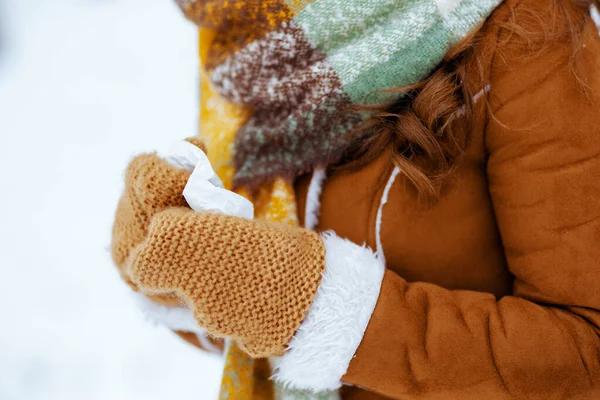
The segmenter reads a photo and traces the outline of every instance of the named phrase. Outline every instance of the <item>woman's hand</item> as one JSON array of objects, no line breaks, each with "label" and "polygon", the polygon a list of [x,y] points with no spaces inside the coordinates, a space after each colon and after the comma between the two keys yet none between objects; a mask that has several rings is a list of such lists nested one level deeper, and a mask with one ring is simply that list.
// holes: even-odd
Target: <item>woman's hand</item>
[{"label": "woman's hand", "polygon": [[305,316],[316,293],[325,267],[325,248],[321,236],[311,231],[275,224],[268,224],[224,215],[200,213],[184,208],[171,208],[154,215],[149,228],[147,238],[132,254],[126,273],[141,292],[147,295],[175,296],[191,308],[198,323],[212,335],[218,337],[233,337],[251,355],[257,357],[280,355]]},{"label": "woman's hand", "polygon": [[[154,215],[171,207],[188,207],[182,192],[190,177],[189,166],[181,162],[181,157],[171,154],[169,158],[164,159],[155,154],[144,154],[134,158],[128,166],[125,176],[125,189],[118,206],[114,223],[111,250],[113,259],[123,278],[135,291],[140,291],[126,272],[127,261],[134,249],[145,240],[151,219]],[[141,295],[136,297],[136,303],[149,321],[162,324],[173,330],[186,340],[200,348],[213,352],[222,352],[223,341],[207,338],[203,330],[194,323],[193,318],[188,317],[189,311],[182,307],[179,299],[172,296],[146,296]],[[191,138],[186,141],[204,150],[202,142],[197,138]]]},{"label": "woman's hand", "polygon": [[[125,174],[125,189],[117,208],[112,234],[111,253],[114,261],[126,282],[131,285],[129,278],[124,272],[126,262],[133,249],[145,239],[150,221],[155,214],[171,207],[186,207],[187,204],[183,196],[183,190],[190,176],[190,172],[173,166],[172,164],[155,154],[143,154],[134,158],[130,163]],[[200,141],[196,138],[187,140],[198,147],[202,147]]]}]

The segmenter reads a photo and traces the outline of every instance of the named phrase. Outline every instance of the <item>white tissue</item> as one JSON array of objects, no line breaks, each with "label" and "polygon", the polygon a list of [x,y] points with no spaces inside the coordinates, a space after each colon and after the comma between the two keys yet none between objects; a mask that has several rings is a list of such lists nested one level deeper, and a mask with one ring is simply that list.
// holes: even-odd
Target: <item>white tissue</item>
[{"label": "white tissue", "polygon": [[168,155],[164,157],[167,162],[176,167],[193,171],[184,189],[183,194],[190,207],[197,212],[212,212],[252,219],[254,215],[253,204],[245,198],[231,191],[224,189],[221,181],[215,173],[205,153],[198,147],[186,141],[182,141],[172,147]]},{"label": "white tissue", "polygon": [[223,188],[223,183],[215,173],[205,153],[198,147],[187,141],[180,141],[173,145],[167,154],[163,158],[173,166],[190,172],[198,170],[199,178],[207,180],[217,186]]}]

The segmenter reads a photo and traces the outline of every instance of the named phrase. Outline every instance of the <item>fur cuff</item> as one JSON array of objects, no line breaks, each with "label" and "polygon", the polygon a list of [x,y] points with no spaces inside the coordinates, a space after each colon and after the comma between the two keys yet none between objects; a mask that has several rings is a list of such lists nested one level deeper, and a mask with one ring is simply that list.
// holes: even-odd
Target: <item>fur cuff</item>
[{"label": "fur cuff", "polygon": [[181,306],[179,307],[166,306],[153,301],[149,299],[145,296],[139,293],[133,293],[136,304],[147,320],[157,325],[162,325],[174,331],[190,332],[195,334],[202,348],[207,351],[221,354],[221,350],[212,343],[206,334],[206,330],[199,326],[194,317],[192,312],[189,308]]},{"label": "fur cuff", "polygon": [[288,349],[280,361],[275,376],[277,381],[290,388],[317,392],[336,389],[341,386],[341,378],[345,373],[361,341],[378,299],[385,268],[382,260],[370,249],[340,238],[333,233],[323,233],[323,238],[326,250],[326,269],[317,293],[305,318],[289,345]]}]

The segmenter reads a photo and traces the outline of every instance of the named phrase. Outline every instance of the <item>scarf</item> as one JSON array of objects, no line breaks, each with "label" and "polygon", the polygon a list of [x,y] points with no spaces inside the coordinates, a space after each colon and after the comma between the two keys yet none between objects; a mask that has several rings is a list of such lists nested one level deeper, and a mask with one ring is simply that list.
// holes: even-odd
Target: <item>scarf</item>
[{"label": "scarf", "polygon": [[[255,218],[298,226],[293,179],[303,173],[338,161],[348,144],[346,135],[363,121],[364,115],[347,110],[354,104],[379,104],[392,101],[399,95],[380,91],[390,88],[411,85],[428,76],[443,59],[445,53],[484,20],[503,0],[291,0],[177,0],[187,17],[200,26],[201,92],[200,119],[200,135],[207,143],[209,160],[227,188],[234,188],[255,204]],[[232,343],[226,351],[221,399],[338,399],[337,393],[312,394],[273,388],[269,380],[270,370],[267,360],[252,360]]]}]

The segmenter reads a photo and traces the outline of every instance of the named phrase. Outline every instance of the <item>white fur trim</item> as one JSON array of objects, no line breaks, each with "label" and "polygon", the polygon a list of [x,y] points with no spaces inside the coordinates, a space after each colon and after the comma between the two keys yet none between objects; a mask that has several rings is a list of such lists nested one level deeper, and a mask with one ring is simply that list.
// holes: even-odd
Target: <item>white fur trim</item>
[{"label": "white fur trim", "polygon": [[306,317],[290,342],[288,350],[279,361],[279,365],[274,376],[276,380],[293,389],[320,391],[338,389],[341,385],[340,379],[345,373],[362,339],[378,299],[385,267],[381,259],[370,249],[340,238],[333,233],[326,232],[322,235],[326,250],[326,267],[320,286]]},{"label": "white fur trim", "polygon": [[384,251],[383,250],[381,236],[381,227],[382,223],[383,209],[388,200],[389,193],[393,184],[401,170],[397,167],[395,167],[392,172],[384,189],[378,210],[376,218],[376,240],[377,252],[380,258],[385,261]]},{"label": "white fur trim", "polygon": [[598,28],[600,29],[600,15],[599,11],[595,5],[592,5],[590,9],[590,13],[593,20]]},{"label": "white fur trim", "polygon": [[200,344],[204,350],[208,352],[217,354],[221,354],[222,352],[218,347],[213,344],[205,332],[205,333],[196,333],[196,336]]},{"label": "white fur trim", "polygon": [[320,212],[320,198],[323,184],[326,177],[326,173],[324,168],[318,168],[314,170],[308,189],[305,207],[305,216],[304,227],[307,229],[315,229],[317,225]]},{"label": "white fur trim", "polygon": [[133,295],[136,304],[147,320],[157,325],[162,325],[172,330],[194,333],[202,346],[207,351],[217,353],[222,352],[207,338],[206,330],[198,325],[193,315],[193,313],[189,308],[181,306],[166,306],[153,301],[141,294],[134,292]]},{"label": "white fur trim", "polygon": [[134,292],[134,298],[138,307],[149,321],[155,324],[165,325],[168,329],[204,334],[205,330],[198,325],[193,315],[193,313],[189,308],[182,306],[166,306],[153,301],[141,294]]}]

